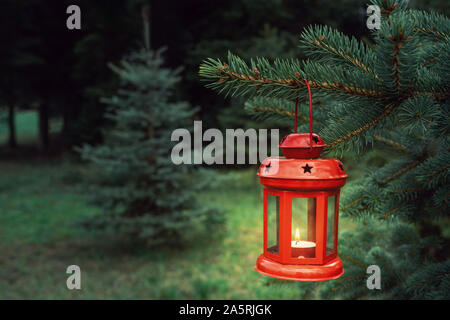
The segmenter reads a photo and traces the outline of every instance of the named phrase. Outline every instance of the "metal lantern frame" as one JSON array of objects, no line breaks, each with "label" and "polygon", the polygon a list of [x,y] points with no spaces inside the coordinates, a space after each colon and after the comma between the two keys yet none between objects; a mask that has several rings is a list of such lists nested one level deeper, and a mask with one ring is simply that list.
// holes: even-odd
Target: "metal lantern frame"
[{"label": "metal lantern frame", "polygon": [[[285,137],[280,143],[280,147],[285,157],[271,157],[264,160],[261,165],[257,174],[263,187],[264,215],[263,240],[263,252],[257,260],[255,270],[265,275],[282,279],[300,281],[319,281],[335,279],[343,275],[344,271],[342,262],[338,256],[338,234],[340,189],[345,184],[347,176],[342,162],[334,158],[322,159],[318,158],[326,145],[320,137],[312,132],[312,100],[308,82],[305,80],[308,89],[310,101],[310,133],[296,133],[297,124],[295,122],[294,132]],[[294,241],[293,215],[306,214],[307,241]],[[276,215],[276,226],[271,225],[268,201],[269,196],[277,198]],[[297,198],[308,199],[306,208],[294,211],[293,202]],[[276,245],[268,242],[268,230],[274,230],[276,227]],[[298,99],[295,106],[295,113],[297,118]],[[329,207],[330,198],[336,202]],[[301,246],[293,246],[299,242]],[[329,226],[330,218],[333,223]],[[309,245],[303,248],[303,244]]]},{"label": "metal lantern frame", "polygon": [[[339,191],[321,192],[315,192],[309,193],[270,189],[264,188],[264,255],[275,261],[285,264],[310,265],[322,265],[336,258],[337,256],[338,222],[338,208],[335,204],[333,234],[334,232],[333,251],[327,256],[326,249],[328,245],[327,240],[328,197],[336,196],[335,201],[339,204]],[[313,221],[314,226],[316,245],[314,258],[303,258],[301,259],[292,257],[291,239],[295,236],[292,235],[292,198],[299,198],[316,199],[316,205],[314,215],[315,224]],[[267,199],[267,195],[271,195],[280,197],[279,246],[279,256],[268,251],[267,230],[268,224]]]}]

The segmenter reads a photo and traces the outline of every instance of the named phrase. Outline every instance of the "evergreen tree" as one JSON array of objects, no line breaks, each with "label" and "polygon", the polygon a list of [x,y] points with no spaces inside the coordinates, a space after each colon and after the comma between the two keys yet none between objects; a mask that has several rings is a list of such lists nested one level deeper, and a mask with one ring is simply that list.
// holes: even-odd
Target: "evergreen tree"
[{"label": "evergreen tree", "polygon": [[[357,230],[341,237],[339,248],[346,272],[340,279],[318,284],[300,284],[305,295],[318,286],[322,297],[364,298],[369,297],[399,299],[425,298],[450,299],[450,270],[448,229],[449,207],[449,121],[450,21],[446,16],[407,8],[407,0],[376,0],[372,3],[382,8],[381,28],[373,31],[373,44],[369,45],[341,33],[327,26],[315,26],[305,29],[301,36],[301,48],[310,59],[303,61],[292,59],[278,59],[271,63],[265,58],[251,59],[249,64],[239,57],[229,53],[227,62],[209,58],[200,67],[200,75],[208,82],[207,86],[227,95],[249,97],[246,108],[259,117],[292,119],[293,101],[297,98],[304,102],[307,98],[304,77],[311,84],[315,113],[319,121],[315,126],[328,145],[328,154],[363,156],[372,150],[386,149],[390,151],[385,167],[368,170],[365,176],[348,184],[343,191],[340,213],[363,221]],[[366,268],[373,264],[381,268],[382,290],[368,290]]]},{"label": "evergreen tree", "polygon": [[169,243],[187,239],[204,231],[210,233],[220,227],[222,216],[217,210],[200,204],[197,196],[208,181],[206,176],[200,176],[201,172],[194,172],[189,165],[177,166],[171,162],[171,134],[174,129],[192,125],[192,116],[195,111],[188,103],[170,101],[175,85],[179,80],[179,70],[172,70],[163,67],[162,51],[152,52],[144,50],[125,58],[119,66],[110,65],[114,72],[119,76],[121,85],[116,95],[103,100],[108,106],[107,118],[114,124],[105,134],[105,143],[99,146],[84,146],[81,151],[83,158],[92,162],[95,172],[92,189],[93,200],[105,210],[105,214],[95,216],[84,223],[89,227],[112,230],[154,243]]}]

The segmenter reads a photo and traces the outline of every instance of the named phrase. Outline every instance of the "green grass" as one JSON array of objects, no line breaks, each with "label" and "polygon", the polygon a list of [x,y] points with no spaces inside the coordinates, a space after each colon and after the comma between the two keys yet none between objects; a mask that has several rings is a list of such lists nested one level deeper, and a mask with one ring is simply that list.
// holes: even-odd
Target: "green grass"
[{"label": "green grass", "polygon": [[[226,230],[223,237],[213,242],[200,243],[184,249],[152,249],[104,237],[94,236],[75,224],[82,218],[101,213],[99,209],[87,204],[77,185],[69,183],[83,168],[63,162],[41,164],[2,163],[0,167],[1,180],[0,195],[0,299],[64,299],[75,298],[100,299],[299,299],[297,284],[269,285],[268,279],[253,270],[256,259],[262,250],[262,215],[261,192],[253,170],[227,173],[229,184],[217,191],[211,191],[202,195],[204,201],[217,204],[227,212]],[[79,265],[82,272],[82,291],[69,291],[66,287],[66,267],[73,264]]]},{"label": "green grass", "polygon": [[[15,121],[17,133],[17,138],[18,144],[27,144],[31,142],[36,142],[38,135],[39,121],[37,111],[33,110],[24,111],[16,112]],[[0,145],[6,144],[8,140],[8,128],[6,120],[6,115],[3,111],[0,115]],[[52,119],[50,122],[50,133],[57,132],[61,131],[62,123],[61,119]]]},{"label": "green grass", "polygon": [[[44,161],[33,160],[25,162],[0,161],[0,299],[299,299],[299,289],[296,283],[277,281],[261,275],[253,270],[257,257],[262,251],[262,191],[255,174],[256,169],[220,172],[227,182],[218,190],[208,191],[198,196],[207,204],[216,204],[226,212],[226,228],[223,236],[215,241],[205,240],[186,248],[151,248],[114,238],[92,234],[76,224],[85,218],[101,213],[100,209],[88,204],[79,183],[84,167],[62,160]],[[36,141],[37,129],[36,112],[24,112],[17,115],[19,141]],[[66,288],[66,267],[74,264],[79,265],[82,273],[82,289],[71,291]],[[352,228],[353,224],[344,219],[340,219],[340,231]],[[6,128],[0,126],[0,137],[6,138]]]},{"label": "green grass", "polygon": [[[248,172],[236,175],[237,182],[240,186],[203,196],[209,201],[217,203],[227,211],[227,231],[223,238],[213,243],[203,244],[182,250],[135,247],[108,239],[91,236],[84,230],[76,226],[76,222],[85,217],[99,213],[98,209],[87,204],[76,186],[65,183],[67,176],[71,176],[76,168],[63,163],[43,164],[38,163],[32,164],[2,163],[0,171],[2,177],[0,187],[0,248],[1,252],[0,269],[0,298],[111,298],[152,299],[165,298],[169,299],[186,298],[200,299],[211,298],[225,299],[234,298],[295,298],[297,289],[295,285],[285,291],[266,287],[264,278],[253,271],[253,266],[260,251],[262,230],[261,209],[256,192],[242,192],[252,177]],[[82,291],[70,291],[65,288],[66,266],[77,263],[82,269]]]}]

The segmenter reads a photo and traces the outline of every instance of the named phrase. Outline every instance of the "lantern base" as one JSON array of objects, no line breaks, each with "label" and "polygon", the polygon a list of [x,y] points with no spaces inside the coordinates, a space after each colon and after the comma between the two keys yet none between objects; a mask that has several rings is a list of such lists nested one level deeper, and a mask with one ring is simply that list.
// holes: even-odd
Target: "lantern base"
[{"label": "lantern base", "polygon": [[300,281],[321,281],[337,279],[344,274],[343,264],[339,256],[323,265],[287,265],[276,262],[266,257],[262,253],[257,260],[255,270],[264,275],[285,280]]}]

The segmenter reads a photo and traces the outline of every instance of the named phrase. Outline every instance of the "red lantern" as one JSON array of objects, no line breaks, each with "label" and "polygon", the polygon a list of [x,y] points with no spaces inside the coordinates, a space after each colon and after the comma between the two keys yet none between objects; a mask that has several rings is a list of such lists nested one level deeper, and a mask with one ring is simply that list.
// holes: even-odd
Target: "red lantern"
[{"label": "red lantern", "polygon": [[[310,134],[294,133],[287,136],[280,142],[280,147],[285,157],[265,159],[261,165],[258,172],[260,182],[263,186],[264,208],[264,252],[257,260],[255,270],[265,275],[282,279],[300,281],[318,281],[336,279],[344,273],[342,262],[337,254],[338,232],[339,200],[340,188],[345,184],[347,176],[343,164],[337,159],[318,159],[326,144],[318,135],[312,133],[312,105],[308,82],[305,79],[310,97]],[[297,114],[297,100],[295,109]]]}]

